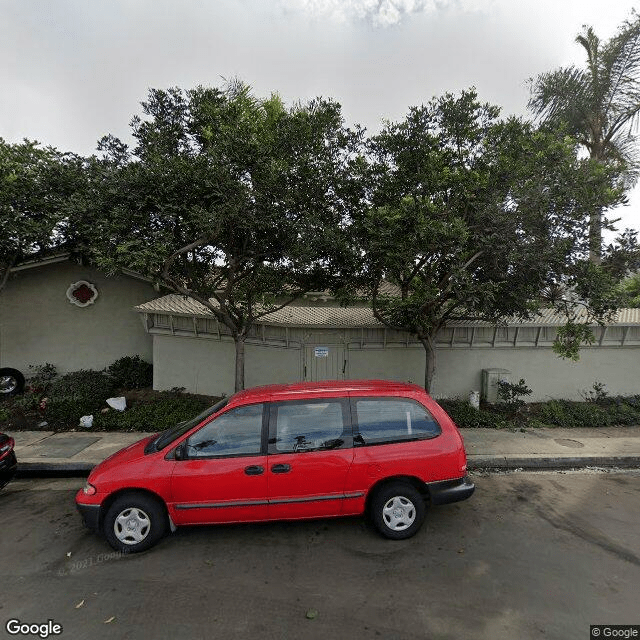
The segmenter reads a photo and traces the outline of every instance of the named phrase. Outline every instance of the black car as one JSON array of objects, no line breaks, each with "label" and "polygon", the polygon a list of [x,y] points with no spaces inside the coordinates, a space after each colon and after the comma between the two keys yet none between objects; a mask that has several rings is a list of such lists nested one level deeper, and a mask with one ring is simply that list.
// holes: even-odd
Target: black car
[{"label": "black car", "polygon": [[0,489],[6,485],[12,478],[14,476],[17,469],[17,461],[14,450],[15,443],[13,438],[0,432]]}]

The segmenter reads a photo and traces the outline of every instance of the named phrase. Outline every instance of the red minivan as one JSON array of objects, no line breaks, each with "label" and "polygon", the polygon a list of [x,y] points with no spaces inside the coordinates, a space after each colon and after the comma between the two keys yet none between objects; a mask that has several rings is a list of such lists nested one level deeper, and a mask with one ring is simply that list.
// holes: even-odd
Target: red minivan
[{"label": "red minivan", "polygon": [[244,390],[222,401],[191,420],[125,448],[95,467],[75,501],[87,527],[103,532],[113,549],[133,553],[150,548],[170,529],[180,525],[231,523],[344,516],[368,513],[379,532],[392,540],[412,537],[421,526],[427,506],[467,499],[475,489],[468,477],[462,436],[444,410],[420,387],[410,384],[372,380],[274,385]]}]

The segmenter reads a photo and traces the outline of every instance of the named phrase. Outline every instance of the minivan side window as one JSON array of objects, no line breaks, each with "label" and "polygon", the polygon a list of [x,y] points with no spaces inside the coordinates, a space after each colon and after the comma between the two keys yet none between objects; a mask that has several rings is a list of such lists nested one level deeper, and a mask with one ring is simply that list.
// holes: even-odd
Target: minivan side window
[{"label": "minivan side window", "polygon": [[[343,448],[352,444],[349,420],[345,418],[345,413],[348,409],[346,402],[339,399],[315,400],[285,402],[271,405],[270,414],[270,432],[269,449],[270,453],[282,453],[305,452]],[[345,433],[345,425],[349,432]]]},{"label": "minivan side window", "polygon": [[371,444],[438,437],[441,432],[439,425],[427,409],[414,400],[399,398],[354,398],[355,411],[358,427],[358,435],[354,442],[361,444]]},{"label": "minivan side window", "polygon": [[186,444],[186,453],[188,458],[246,455],[259,455],[261,451],[261,438],[263,418],[263,404],[255,404],[242,406],[229,410],[210,422],[187,439]]}]

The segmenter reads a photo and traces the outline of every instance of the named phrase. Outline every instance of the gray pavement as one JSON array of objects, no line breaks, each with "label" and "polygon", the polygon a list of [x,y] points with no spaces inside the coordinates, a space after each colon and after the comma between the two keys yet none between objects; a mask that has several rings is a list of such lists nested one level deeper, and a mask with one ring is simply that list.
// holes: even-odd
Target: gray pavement
[{"label": "gray pavement", "polygon": [[[461,429],[467,452],[469,469],[558,469],[596,467],[640,467],[640,427],[624,427],[560,429],[545,428],[516,431],[493,429]],[[80,432],[18,431],[11,433],[16,442],[16,452],[21,470],[37,472],[87,472],[110,455],[148,435],[143,433],[111,432]]]},{"label": "gray pavement", "polygon": [[78,478],[36,478],[13,481],[0,492],[2,523],[0,638],[39,640],[38,635],[12,636],[5,632],[7,620],[18,619],[24,623],[44,623],[50,619],[63,627],[63,633],[48,640],[246,640],[253,637],[268,640],[588,640],[591,624],[637,624],[640,573],[640,470],[608,472],[529,472],[475,475],[476,491],[469,501],[432,508],[421,530],[411,539],[400,541],[384,540],[362,517],[239,525],[180,527],[149,552],[125,555],[111,550],[104,538],[85,529],[74,505],[74,496],[83,481]]}]

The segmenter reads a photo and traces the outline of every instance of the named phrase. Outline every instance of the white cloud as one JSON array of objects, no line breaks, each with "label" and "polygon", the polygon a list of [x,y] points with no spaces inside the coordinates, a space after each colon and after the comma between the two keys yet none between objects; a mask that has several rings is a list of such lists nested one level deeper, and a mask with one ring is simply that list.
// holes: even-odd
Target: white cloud
[{"label": "white cloud", "polygon": [[[375,27],[384,27],[399,24],[405,16],[412,14],[433,12],[453,4],[459,5],[468,4],[467,0],[346,0],[280,0],[280,4],[287,10],[301,12],[314,18],[326,18],[343,23],[362,20],[371,22]],[[472,0],[471,4],[477,4]]]}]

